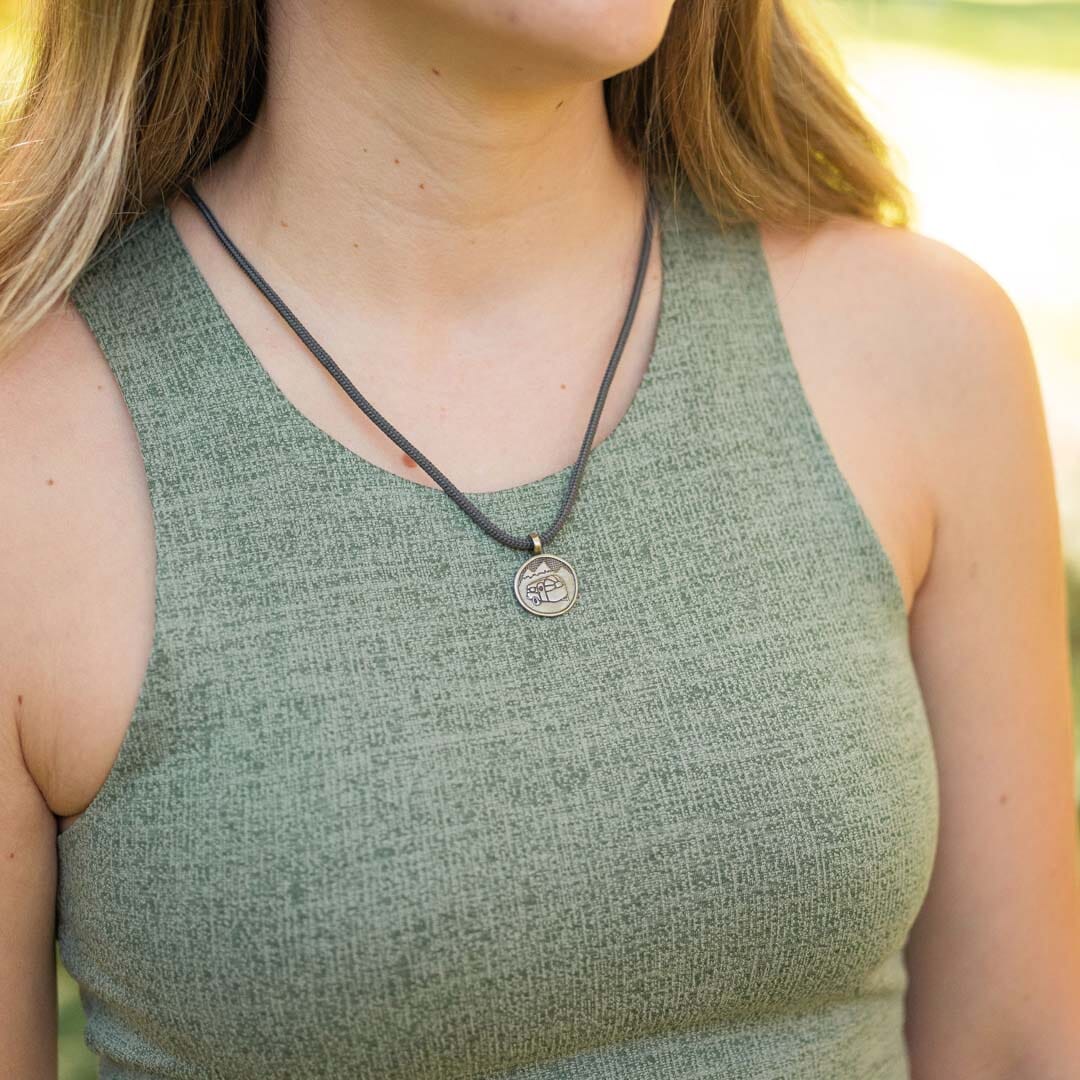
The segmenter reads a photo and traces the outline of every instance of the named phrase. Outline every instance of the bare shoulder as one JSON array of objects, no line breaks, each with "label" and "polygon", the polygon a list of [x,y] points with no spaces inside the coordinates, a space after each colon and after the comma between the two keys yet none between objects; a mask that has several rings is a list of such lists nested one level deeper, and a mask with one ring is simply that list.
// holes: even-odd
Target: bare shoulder
[{"label": "bare shoulder", "polygon": [[978,429],[990,417],[985,410],[1002,397],[1031,392],[1034,364],[1021,316],[1006,290],[985,268],[952,246],[918,232],[842,217],[820,227],[806,238],[787,230],[762,227],[762,239],[780,300],[786,295],[793,313],[800,306],[816,310],[819,330],[830,322],[846,347],[841,354],[857,376],[861,372],[889,389],[891,402],[918,423],[914,427],[940,451],[942,437],[958,441],[957,423]]},{"label": "bare shoulder", "polygon": [[55,813],[80,800],[80,778],[72,775],[73,764],[110,747],[109,727],[116,725],[138,665],[139,617],[145,606],[147,556],[152,569],[153,535],[139,444],[123,396],[87,324],[69,302],[56,307],[0,361],[0,527],[0,649],[6,658],[0,681],[5,726],[17,730],[26,766]]}]

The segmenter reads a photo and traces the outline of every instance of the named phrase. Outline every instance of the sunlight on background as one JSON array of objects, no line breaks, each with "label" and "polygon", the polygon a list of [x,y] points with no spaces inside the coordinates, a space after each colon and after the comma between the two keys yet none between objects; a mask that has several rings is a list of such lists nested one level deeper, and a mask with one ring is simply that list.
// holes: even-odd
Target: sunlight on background
[{"label": "sunlight on background", "polygon": [[[1080,1],[978,3],[961,0],[916,3],[900,0],[819,0],[810,7],[837,40],[856,98],[895,148],[895,161],[918,201],[914,229],[951,245],[985,268],[1006,289],[1023,316],[1037,361],[1052,446],[1066,551],[1070,564],[1070,602],[1074,687],[1080,687]],[[93,1060],[81,1043],[81,1015],[74,985],[61,971],[61,1080],[87,1080],[95,1076]],[[0,0],[0,65],[18,56],[17,13],[26,3]]]}]

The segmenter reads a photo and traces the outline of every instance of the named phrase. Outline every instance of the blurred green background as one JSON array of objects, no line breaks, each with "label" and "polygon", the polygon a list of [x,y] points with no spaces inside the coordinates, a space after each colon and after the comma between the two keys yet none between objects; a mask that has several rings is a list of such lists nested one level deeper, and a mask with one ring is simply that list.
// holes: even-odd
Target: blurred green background
[{"label": "blurred green background", "polygon": [[[919,202],[914,228],[958,248],[988,270],[1010,294],[1024,318],[1038,364],[1052,446],[1068,567],[1074,698],[1080,713],[1080,196],[1080,2],[1002,2],[875,0],[816,0],[811,7],[837,40],[857,98],[896,148],[897,163]],[[74,983],[59,969],[60,1080],[88,1080],[96,1075],[94,1061],[82,1044],[82,1015]],[[0,61],[18,62],[20,0],[0,0]],[[1078,774],[1080,779],[1080,722],[1078,726]]]}]

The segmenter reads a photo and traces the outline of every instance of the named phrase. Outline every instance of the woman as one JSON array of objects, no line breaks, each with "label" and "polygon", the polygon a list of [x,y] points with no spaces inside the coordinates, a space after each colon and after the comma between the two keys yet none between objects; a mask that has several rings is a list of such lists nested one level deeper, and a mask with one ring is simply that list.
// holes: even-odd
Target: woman
[{"label": "woman", "polygon": [[54,1070],[53,933],[84,995],[88,1040],[108,1077],[863,1078],[1080,1076],[1080,937],[1061,550],[1039,389],[1021,319],[995,280],[953,250],[906,230],[906,197],[870,127],[802,24],[776,5],[693,0],[543,5],[454,0],[197,3],[54,4],[4,157],[2,470],[3,944],[0,1041],[9,1076],[44,1077]]}]

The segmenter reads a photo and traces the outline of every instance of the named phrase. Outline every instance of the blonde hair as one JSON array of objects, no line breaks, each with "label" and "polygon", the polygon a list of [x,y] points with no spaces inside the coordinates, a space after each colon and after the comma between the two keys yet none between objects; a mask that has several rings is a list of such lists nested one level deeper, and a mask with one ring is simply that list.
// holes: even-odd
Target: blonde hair
[{"label": "blonde hair", "polygon": [[[0,355],[63,298],[96,249],[245,135],[266,84],[266,0],[201,0],[180,4],[165,0],[55,0],[42,6],[22,84],[8,102],[0,131]],[[783,0],[676,0],[662,42],[645,63],[607,80],[604,89],[611,126],[656,183],[676,192],[685,181],[719,224],[747,219],[808,228],[834,215],[851,215],[901,227],[910,224],[910,193],[890,166],[887,145],[847,91],[839,58],[824,32],[803,10],[797,18]]]}]

